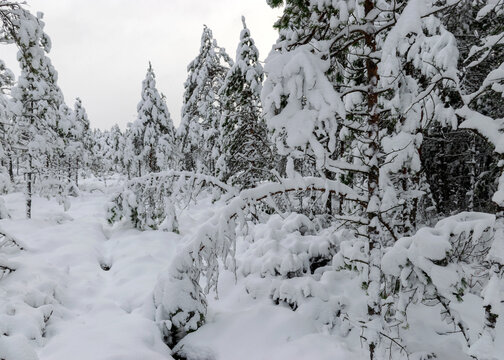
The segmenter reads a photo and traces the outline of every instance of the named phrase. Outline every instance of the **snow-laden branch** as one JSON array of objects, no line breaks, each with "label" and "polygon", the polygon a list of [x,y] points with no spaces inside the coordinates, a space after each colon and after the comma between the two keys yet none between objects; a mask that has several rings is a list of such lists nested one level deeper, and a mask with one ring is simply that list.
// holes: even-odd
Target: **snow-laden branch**
[{"label": "snow-laden branch", "polygon": [[218,198],[223,194],[233,195],[237,193],[236,189],[220,181],[216,178],[208,175],[184,171],[169,171],[154,173],[141,177],[133,179],[126,183],[122,191],[114,195],[108,209],[108,222],[113,223],[125,218],[131,222],[133,226],[142,230],[164,228],[171,231],[176,231],[176,217],[173,204],[184,201],[190,202],[204,189],[213,189],[212,194],[214,198]]},{"label": "snow-laden branch", "polygon": [[188,171],[181,171],[169,170],[150,174],[130,180],[126,186],[131,187],[144,184],[149,183],[154,181],[163,182],[167,179],[176,178],[182,178],[189,181],[193,183],[202,183],[206,186],[210,186],[218,188],[227,193],[236,193],[236,189],[229,185],[212,176],[203,174],[196,173]]},{"label": "snow-laden branch", "polygon": [[504,63],[502,63],[497,69],[490,71],[484,80],[482,84],[478,90],[470,94],[463,96],[463,101],[464,99],[465,104],[469,104],[490,89],[497,92],[504,93]]},{"label": "snow-laden branch", "polygon": [[19,250],[24,250],[27,248],[26,247],[22,241],[11,235],[7,233],[7,232],[0,228],[0,250],[1,250],[8,247],[14,247],[18,249]]},{"label": "snow-laden branch", "polygon": [[225,262],[229,254],[233,252],[237,231],[239,225],[245,226],[252,213],[257,216],[259,202],[263,202],[267,205],[271,204],[272,197],[293,192],[316,191],[328,195],[332,194],[342,196],[346,200],[366,203],[367,199],[348,186],[337,181],[314,177],[301,177],[297,179],[284,179],[280,182],[271,182],[262,184],[255,188],[243,190],[240,194],[233,198],[211,218],[199,227],[185,251],[188,256],[182,256],[199,269],[203,269],[207,279],[207,292],[217,284],[217,269],[216,256],[220,257]]},{"label": "snow-laden branch", "polygon": [[[206,299],[204,294],[213,289],[217,292],[220,259],[228,269],[236,270],[235,255],[237,237],[247,231],[247,222],[253,218],[258,219],[261,211],[264,213],[276,208],[273,197],[295,192],[305,192],[314,191],[321,192],[327,196],[321,196],[322,202],[331,194],[336,194],[348,200],[360,202],[367,202],[366,198],[362,196],[346,185],[339,182],[315,177],[297,178],[299,179],[286,179],[279,182],[264,183],[255,188],[244,190],[231,199],[208,220],[200,226],[192,235],[187,245],[176,258],[165,278],[161,279],[155,289],[154,304],[156,308],[156,320],[162,329],[169,334],[178,333],[186,333],[195,330],[202,325],[206,310]],[[206,286],[204,292],[199,285],[202,277],[204,277]],[[188,294],[174,298],[174,293]]]},{"label": "snow-laden branch", "polygon": [[502,154],[504,153],[504,135],[502,131],[504,128],[504,119],[495,119],[484,115],[477,111],[470,109],[467,105],[461,108],[456,110],[456,114],[464,120],[459,126],[459,128],[471,129],[476,131],[490,142],[495,148],[495,152]]}]

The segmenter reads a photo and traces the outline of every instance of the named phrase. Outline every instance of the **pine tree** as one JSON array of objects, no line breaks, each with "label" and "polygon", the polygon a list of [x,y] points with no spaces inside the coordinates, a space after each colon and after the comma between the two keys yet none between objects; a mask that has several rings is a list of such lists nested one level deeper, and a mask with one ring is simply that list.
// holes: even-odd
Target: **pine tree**
[{"label": "pine tree", "polygon": [[69,107],[64,104],[60,106],[58,126],[56,130],[63,142],[58,150],[60,153],[56,161],[60,163],[59,165],[62,175],[66,173],[65,177],[71,182],[78,186],[80,169],[89,165],[90,153],[92,145],[91,142],[91,135],[90,124],[85,110],[82,105],[82,101],[77,97],[73,112]]},{"label": "pine tree", "polygon": [[176,130],[174,126],[166,105],[166,97],[161,93],[161,99],[164,105],[167,110],[167,121],[162,134],[159,139],[157,148],[156,153],[157,165],[161,170],[170,169],[175,169],[179,168],[180,155],[177,142],[176,134]]},{"label": "pine tree", "polygon": [[106,155],[110,153],[109,147],[107,141],[108,135],[108,131],[104,131],[100,129],[94,129],[92,135],[92,142],[91,153],[92,155],[90,163],[90,168],[94,176],[99,177],[104,175],[109,172],[110,168],[110,164],[108,156]]},{"label": "pine tree", "polygon": [[217,43],[213,38],[211,30],[205,26],[202,34],[200,52],[196,58],[188,65],[188,78],[184,85],[185,89],[183,103],[181,124],[178,130],[177,136],[179,140],[181,151],[184,157],[183,166],[184,170],[197,171],[213,175],[217,172],[215,166],[221,151],[218,143],[221,112],[220,101],[218,94],[229,66],[233,63],[223,48],[218,47]]},{"label": "pine tree", "polygon": [[124,162],[124,152],[125,140],[124,135],[117,124],[111,127],[111,129],[109,133],[109,137],[107,141],[109,151],[106,155],[106,157],[110,163],[111,169],[113,171],[116,173],[124,173],[125,169]]},{"label": "pine tree", "polygon": [[57,85],[57,74],[46,54],[50,51],[51,45],[50,39],[43,30],[44,26],[41,12],[35,17],[20,7],[12,19],[11,35],[19,49],[18,56],[21,72],[17,85],[12,89],[12,96],[20,111],[15,118],[16,126],[19,132],[19,138],[25,151],[26,158],[25,172],[27,180],[26,201],[26,217],[31,218],[31,206],[34,180],[35,176],[45,174],[51,166],[51,158],[58,139],[56,131],[58,125],[59,109],[63,102],[63,97],[61,91]]},{"label": "pine tree", "polygon": [[0,59],[0,126],[1,146],[2,162],[5,161],[9,177],[10,182],[14,183],[13,159],[14,151],[12,139],[9,135],[10,132],[11,134],[13,106],[12,102],[8,96],[10,90],[14,84],[14,74],[6,67],[4,62]]},{"label": "pine tree", "polygon": [[[57,167],[60,173],[59,176],[65,176],[68,181],[72,181],[75,177],[74,159],[81,151],[79,142],[74,135],[77,126],[73,112],[66,104],[62,104],[59,109],[59,113],[56,131],[57,131],[58,137],[57,148],[55,148],[55,158],[53,161],[53,167]],[[55,161],[58,164],[54,164]]]},{"label": "pine tree", "polygon": [[[457,84],[456,69],[458,54],[454,37],[444,28],[436,14],[449,10],[451,5],[428,1],[379,1],[367,0],[359,2],[341,0],[336,2],[298,1],[286,1],[284,13],[276,25],[281,31],[275,50],[268,57],[265,69],[268,76],[263,92],[263,103],[268,123],[274,130],[274,136],[279,151],[290,157],[291,176],[295,175],[295,159],[313,158],[316,170],[322,176],[332,172],[367,199],[353,210],[351,218],[367,242],[368,272],[365,286],[368,297],[368,321],[364,336],[367,342],[371,359],[377,358],[386,314],[382,309],[382,296],[385,290],[381,268],[383,248],[401,236],[410,234],[416,229],[418,204],[426,190],[421,172],[419,151],[422,141],[422,131],[432,121],[455,121],[454,111],[442,101],[443,87]],[[284,2],[271,0],[270,5],[279,5]]]},{"label": "pine tree", "polygon": [[[173,140],[174,127],[163,96],[162,97],[156,88],[155,75],[150,62],[145,80],[142,83],[142,97],[137,107],[138,114],[137,119],[131,126],[130,142],[132,140],[132,148],[135,151],[134,156],[137,166],[138,176],[146,172],[156,172],[160,170],[160,165],[164,163],[173,154],[163,152],[172,150],[169,143],[173,144]],[[161,142],[162,148],[159,146],[161,137],[163,139]]]},{"label": "pine tree", "polygon": [[256,46],[245,23],[245,18],[242,17],[243,27],[240,36],[240,41],[236,53],[236,61],[227,73],[224,83],[219,93],[222,105],[221,128],[221,137],[220,144],[222,153],[218,161],[218,176],[225,182],[229,182],[242,188],[248,188],[252,187],[262,180],[270,178],[269,169],[273,162],[273,158],[266,125],[261,114],[260,94],[264,76],[262,67],[259,61],[259,54]]},{"label": "pine tree", "polygon": [[85,109],[80,98],[76,98],[73,112],[75,127],[70,131],[73,137],[78,143],[79,152],[75,154],[75,182],[78,186],[79,170],[88,167],[90,162],[92,142],[91,138],[92,134],[88,117]]},{"label": "pine tree", "polygon": [[128,179],[130,179],[137,174],[137,166],[135,146],[135,135],[136,131],[133,130],[134,123],[128,123],[127,129],[124,134],[124,143],[123,162]]}]

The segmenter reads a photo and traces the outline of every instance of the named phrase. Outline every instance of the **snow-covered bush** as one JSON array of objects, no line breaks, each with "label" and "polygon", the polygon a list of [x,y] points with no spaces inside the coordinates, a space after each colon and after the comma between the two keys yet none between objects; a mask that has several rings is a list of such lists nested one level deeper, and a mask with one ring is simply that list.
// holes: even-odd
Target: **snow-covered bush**
[{"label": "snow-covered bush", "polygon": [[107,210],[107,219],[111,224],[124,218],[136,228],[144,230],[161,228],[177,230],[176,225],[177,221],[175,208],[185,206],[196,198],[203,190],[210,189],[214,200],[225,194],[232,194],[236,191],[231,187],[211,176],[187,172],[171,171],[150,174],[139,178],[133,179],[126,183],[123,190],[113,196]]},{"label": "snow-covered bush", "polygon": [[488,281],[488,273],[482,268],[494,238],[495,217],[493,215],[474,213],[463,213],[442,220],[433,228],[422,228],[413,236],[399,239],[392,247],[387,250],[382,259],[382,270],[390,285],[386,290],[387,316],[391,316],[405,329],[408,325],[408,307],[412,304],[421,303],[431,306],[439,303],[442,318],[454,327],[454,331],[462,333],[468,347],[475,341],[470,338],[469,329],[462,317],[453,306],[454,303],[462,302],[465,294],[469,292],[481,296],[483,288]]},{"label": "snow-covered bush", "polygon": [[198,329],[204,323],[206,314],[206,302],[201,288],[196,279],[186,276],[187,271],[192,271],[186,268],[182,260],[179,262],[175,261],[173,270],[168,273],[163,274],[156,285],[153,296],[153,300],[155,309],[155,319],[162,332],[165,343],[171,348],[187,334]]},{"label": "snow-covered bush", "polygon": [[62,204],[66,212],[70,207],[70,201],[69,197],[75,197],[79,195],[79,190],[76,184],[70,178],[58,176],[53,174],[54,175],[44,176],[37,182],[35,184],[34,191],[42,197],[49,199],[54,197],[61,206]]},{"label": "snow-covered bush", "polygon": [[[231,271],[239,271],[245,276],[259,271],[260,276],[283,276],[287,279],[315,272],[330,262],[336,250],[336,241],[330,231],[320,237],[310,235],[323,229],[323,222],[312,220],[302,214],[291,214],[280,211],[275,199],[279,197],[295,197],[296,192],[314,191],[326,196],[318,197],[323,199],[332,194],[344,194],[350,200],[359,201],[361,197],[341,182],[312,177],[294,179],[285,179],[277,183],[264,183],[255,188],[244,190],[230,199],[208,220],[199,226],[171,269],[167,277],[160,279],[157,288],[174,287],[184,289],[182,293],[201,294],[192,298],[189,304],[182,298],[169,297],[166,301],[177,301],[165,303],[158,301],[156,306],[171,310],[161,310],[157,320],[164,332],[168,328],[163,321],[169,321],[169,326],[173,323],[172,318],[183,309],[182,315],[177,320],[177,329],[182,326],[193,329],[194,324],[202,325],[192,319],[195,314],[206,314],[206,299],[200,288],[200,279],[204,278],[204,293],[217,289],[220,265],[219,260]],[[266,221],[273,212],[285,215],[285,220],[279,215],[271,215],[271,224],[262,229],[258,224],[258,234],[266,233],[266,243],[259,243],[258,247],[251,245],[251,253],[256,252],[260,254],[262,259],[246,261],[238,269],[236,254],[238,238],[250,236],[249,229],[254,223]],[[269,290],[274,301],[290,303],[289,299],[282,297],[280,287],[292,285],[278,283],[278,287]],[[275,237],[285,238],[279,254],[273,249],[278,249]],[[170,337],[179,337],[171,333]],[[312,296],[308,292],[305,297]],[[267,248],[273,248],[270,253]],[[293,308],[298,304],[292,303]]]}]

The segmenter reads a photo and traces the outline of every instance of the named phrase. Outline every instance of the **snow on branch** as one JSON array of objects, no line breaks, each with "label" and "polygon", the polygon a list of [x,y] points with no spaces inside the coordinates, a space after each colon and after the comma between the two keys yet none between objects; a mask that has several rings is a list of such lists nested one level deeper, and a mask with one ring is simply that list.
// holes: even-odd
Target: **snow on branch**
[{"label": "snow on branch", "polygon": [[316,191],[328,194],[334,194],[342,196],[347,200],[363,203],[367,203],[367,198],[360,195],[348,186],[337,181],[314,177],[306,177],[295,179],[284,179],[280,182],[264,183],[255,188],[243,190],[239,195],[231,199],[228,204],[205,223],[201,225],[185,252],[190,255],[188,259],[199,269],[203,269],[207,278],[207,292],[217,284],[217,270],[216,255],[226,262],[228,255],[233,254],[238,227],[245,227],[247,219],[258,216],[256,213],[260,202],[270,205],[274,196],[293,192]]},{"label": "snow on branch", "polygon": [[500,154],[504,153],[504,138],[502,130],[504,129],[504,119],[495,119],[484,115],[479,112],[472,110],[467,105],[461,108],[456,110],[456,114],[465,120],[460,124],[459,128],[471,129],[476,131],[485,138],[495,147],[495,151]]},{"label": "snow on branch", "polygon": [[18,249],[19,250],[23,250],[27,249],[23,242],[0,228],[0,250],[1,250],[14,247]]},{"label": "snow on branch", "polygon": [[0,280],[7,275],[16,271],[17,265],[11,262],[6,258],[2,256],[0,256]]},{"label": "snow on branch", "polygon": [[414,236],[402,238],[387,250],[381,261],[381,267],[384,274],[392,284],[398,283],[394,307],[396,320],[400,322],[407,322],[406,313],[408,306],[413,303],[421,302],[441,305],[441,316],[447,323],[452,324],[462,333],[469,346],[473,340],[469,335],[467,326],[461,318],[452,304],[462,301],[463,296],[469,292],[480,296],[482,286],[479,282],[483,279],[481,266],[474,266],[474,264],[484,264],[494,240],[495,228],[495,216],[488,214],[464,212],[457,215],[439,221],[434,228],[423,227]]},{"label": "snow on branch", "polygon": [[134,227],[142,230],[163,228],[169,231],[177,231],[176,218],[174,208],[174,203],[191,202],[204,189],[212,189],[212,195],[216,200],[223,194],[236,194],[236,189],[220,181],[214,177],[207,175],[184,171],[170,171],[151,174],[133,179],[126,183],[122,191],[114,195],[108,209],[108,222],[113,223],[125,218],[131,222]]},{"label": "snow on branch", "polygon": [[[230,200],[213,216],[199,227],[193,234],[188,244],[177,257],[170,269],[168,276],[160,280],[156,286],[154,304],[156,308],[156,320],[168,339],[176,332],[186,333],[197,329],[203,323],[203,319],[206,313],[206,299],[204,294],[213,289],[217,291],[219,272],[219,259],[223,262],[225,267],[231,270],[236,271],[235,251],[237,237],[247,232],[247,224],[249,220],[258,219],[261,211],[268,213],[272,210],[277,211],[273,197],[295,192],[317,191],[327,195],[320,198],[323,202],[329,194],[339,195],[347,200],[359,202],[367,202],[366,198],[360,195],[348,186],[336,181],[313,177],[300,178],[296,179],[284,179],[279,182],[264,183],[255,188],[244,190]],[[166,295],[175,291],[181,291],[191,296],[177,297]],[[203,275],[206,285],[203,290],[199,284]]]}]

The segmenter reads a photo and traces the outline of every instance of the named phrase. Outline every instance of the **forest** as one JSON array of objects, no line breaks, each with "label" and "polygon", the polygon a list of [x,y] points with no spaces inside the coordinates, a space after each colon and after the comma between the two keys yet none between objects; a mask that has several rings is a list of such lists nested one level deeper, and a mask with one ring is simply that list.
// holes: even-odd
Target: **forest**
[{"label": "forest", "polygon": [[325,360],[332,359],[487,360],[504,359],[504,0],[266,0],[268,5],[283,12],[273,25],[279,36],[263,63],[244,15],[234,58],[219,46],[210,28],[203,25],[199,54],[188,64],[182,107],[180,124],[175,126],[162,93],[158,90],[153,65],[148,64],[135,119],[124,130],[115,124],[110,130],[92,129],[83,101],[78,98],[67,105],[50,58],[51,42],[41,13],[33,14],[23,2],[0,0],[0,47],[17,47],[18,76],[0,59],[0,360],[126,359],[227,360],[246,359]]}]

